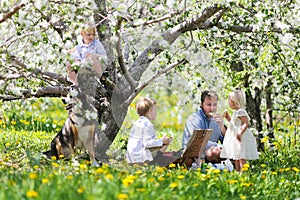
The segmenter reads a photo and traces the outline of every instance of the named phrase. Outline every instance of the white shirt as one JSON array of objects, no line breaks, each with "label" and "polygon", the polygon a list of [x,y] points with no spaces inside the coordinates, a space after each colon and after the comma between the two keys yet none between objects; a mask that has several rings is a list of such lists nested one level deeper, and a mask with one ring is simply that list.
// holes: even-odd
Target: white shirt
[{"label": "white shirt", "polygon": [[127,150],[126,157],[128,163],[142,163],[146,161],[152,161],[153,159],[152,155],[149,149],[150,148],[155,147],[159,147],[163,145],[162,139],[156,139],[155,133],[153,125],[149,119],[146,117],[142,116],[133,124],[127,146]]}]

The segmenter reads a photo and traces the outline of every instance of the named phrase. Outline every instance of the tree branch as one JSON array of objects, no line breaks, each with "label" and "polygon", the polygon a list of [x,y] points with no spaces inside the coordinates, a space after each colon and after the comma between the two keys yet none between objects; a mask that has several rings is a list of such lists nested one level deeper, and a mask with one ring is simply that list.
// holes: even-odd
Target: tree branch
[{"label": "tree branch", "polygon": [[180,12],[176,12],[174,11],[161,17],[156,19],[147,21],[143,23],[137,24],[133,24],[132,27],[135,28],[141,26],[145,26],[160,22],[173,17],[174,16],[180,14]]},{"label": "tree branch", "polygon": [[21,1],[20,3],[11,9],[10,10],[9,12],[0,19],[0,23],[4,22],[5,21],[15,14],[16,13],[23,7],[27,4],[25,2]]},{"label": "tree branch", "polygon": [[17,95],[0,95],[0,100],[6,101],[10,101],[14,100],[31,98],[32,97],[38,98],[43,97],[60,97],[65,96],[67,95],[69,91],[69,87],[63,87],[55,86],[57,87],[50,86],[45,87],[40,88],[35,92],[33,92],[29,89],[20,91],[21,94]]},{"label": "tree branch", "polygon": [[136,88],[133,94],[126,100],[125,104],[129,104],[143,89],[156,79],[163,74],[164,74],[174,68],[180,65],[183,65],[187,63],[188,61],[185,59],[183,59],[178,62],[163,69],[158,71],[157,73],[144,82],[140,84],[140,86]]},{"label": "tree branch", "polygon": [[118,38],[116,50],[117,50],[118,57],[118,61],[121,68],[123,74],[133,90],[135,88],[137,87],[137,82],[132,78],[127,69],[125,64],[123,55],[121,47],[121,38],[120,34],[121,24],[123,19],[121,18],[119,18],[116,26],[117,28],[116,35]]}]

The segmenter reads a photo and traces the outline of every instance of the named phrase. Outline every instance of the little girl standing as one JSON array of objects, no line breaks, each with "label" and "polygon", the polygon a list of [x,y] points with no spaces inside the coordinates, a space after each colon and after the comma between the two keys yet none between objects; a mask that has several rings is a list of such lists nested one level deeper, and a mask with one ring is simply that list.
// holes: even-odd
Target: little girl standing
[{"label": "little girl standing", "polygon": [[240,172],[247,160],[253,160],[258,159],[258,153],[256,144],[256,140],[252,133],[248,128],[249,124],[249,117],[245,109],[246,100],[244,92],[240,90],[236,90],[229,94],[228,102],[231,109],[235,110],[231,119],[230,115],[226,111],[224,116],[229,122],[228,128],[226,132],[220,157],[224,158],[233,159],[235,162],[235,166],[236,170]]}]

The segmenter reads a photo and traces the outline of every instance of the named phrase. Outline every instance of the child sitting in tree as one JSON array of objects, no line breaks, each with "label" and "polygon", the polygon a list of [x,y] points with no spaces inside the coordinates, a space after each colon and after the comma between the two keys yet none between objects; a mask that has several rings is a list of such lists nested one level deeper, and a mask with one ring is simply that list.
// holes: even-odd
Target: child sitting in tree
[{"label": "child sitting in tree", "polygon": [[[136,104],[136,111],[140,117],[134,124],[131,130],[130,136],[128,141],[127,148],[126,158],[128,163],[136,163],[140,164],[145,163],[154,163],[156,157],[161,155],[163,151],[164,153],[171,142],[173,138],[165,136],[162,138],[157,140],[155,133],[153,125],[151,121],[156,119],[156,104],[155,100],[146,97],[142,97]],[[152,151],[152,149],[158,149],[158,151]]]},{"label": "child sitting in tree", "polygon": [[[96,40],[96,32],[95,28],[92,24],[88,24],[83,26],[80,33],[82,37],[82,41],[75,48],[72,54],[72,58],[76,61],[75,62],[81,61],[85,61],[86,59],[90,59],[95,72],[101,76],[103,72],[104,69],[105,71],[105,66],[104,62],[99,61],[99,59],[103,59],[105,61],[107,57],[106,52],[103,45],[102,44],[97,38]],[[77,75],[77,71],[72,69],[72,66],[68,63],[67,66],[68,75],[70,79],[73,84],[78,85]]]},{"label": "child sitting in tree", "polygon": [[229,122],[228,128],[225,134],[225,136],[220,157],[222,158],[226,158],[234,160],[236,170],[240,172],[245,164],[246,164],[246,160],[251,160],[258,159],[258,153],[256,144],[256,140],[252,133],[248,128],[249,124],[249,117],[245,109],[244,109],[246,102],[245,94],[240,90],[236,90],[229,94],[228,102],[230,108],[235,110],[232,117],[226,111],[224,116]]}]

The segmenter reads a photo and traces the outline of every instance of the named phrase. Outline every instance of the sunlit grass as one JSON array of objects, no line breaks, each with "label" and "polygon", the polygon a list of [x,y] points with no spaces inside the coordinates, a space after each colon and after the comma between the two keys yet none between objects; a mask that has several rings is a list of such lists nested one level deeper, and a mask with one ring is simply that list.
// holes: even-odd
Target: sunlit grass
[{"label": "sunlit grass", "polygon": [[[163,167],[143,165],[128,165],[124,159],[124,154],[129,128],[120,132],[113,145],[113,151],[118,147],[124,147],[118,149],[109,162],[103,164],[100,168],[92,167],[87,160],[79,159],[77,164],[70,160],[45,159],[40,153],[48,149],[52,138],[64,121],[65,111],[58,100],[51,105],[58,108],[50,108],[47,115],[38,110],[30,112],[25,109],[23,115],[18,115],[21,109],[11,110],[1,114],[7,118],[1,122],[0,133],[0,199],[103,199],[295,199],[300,197],[299,187],[300,183],[300,147],[299,142],[293,140],[294,131],[283,132],[277,131],[275,140],[271,142],[275,145],[274,151],[266,145],[266,150],[260,153],[260,159],[248,162],[243,169],[241,174],[234,171],[220,170],[207,166],[203,168],[189,170],[171,165],[167,168]],[[181,130],[172,126],[159,129],[158,136],[171,133],[178,139],[171,148],[179,149],[181,145]],[[31,121],[36,112],[40,112],[36,121],[40,126],[30,125]],[[264,138],[263,142],[269,142],[268,138]],[[58,125],[53,128],[53,124]]]}]

